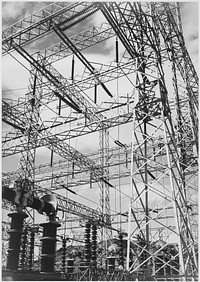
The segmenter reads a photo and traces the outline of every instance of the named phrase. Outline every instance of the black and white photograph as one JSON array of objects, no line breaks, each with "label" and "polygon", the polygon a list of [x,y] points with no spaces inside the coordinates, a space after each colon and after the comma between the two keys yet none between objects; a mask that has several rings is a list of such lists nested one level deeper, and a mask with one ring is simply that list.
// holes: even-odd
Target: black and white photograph
[{"label": "black and white photograph", "polygon": [[2,203],[1,213],[2,241],[1,261],[3,281],[198,281],[199,259],[198,177],[199,115],[198,111],[199,97],[198,93],[199,41],[199,1],[186,1],[182,2],[162,1],[85,1],[63,1],[59,2],[41,1],[1,1],[2,30],[1,83],[1,157]]}]

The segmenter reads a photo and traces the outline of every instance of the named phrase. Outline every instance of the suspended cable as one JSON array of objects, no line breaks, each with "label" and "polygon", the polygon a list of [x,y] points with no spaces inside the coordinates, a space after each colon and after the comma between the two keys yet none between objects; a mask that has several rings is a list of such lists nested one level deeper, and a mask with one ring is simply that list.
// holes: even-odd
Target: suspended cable
[{"label": "suspended cable", "polygon": [[13,58],[21,65],[27,70],[28,70],[29,73],[30,71],[30,69],[29,69],[22,63],[9,52],[7,53]]},{"label": "suspended cable", "polygon": [[[63,188],[72,193],[82,198],[95,204],[96,205],[101,207],[102,206],[98,203],[92,200],[87,197],[87,198],[70,189],[67,187],[65,186],[67,185],[61,185]],[[110,211],[115,212],[117,211],[110,209]],[[115,188],[114,185],[113,188]]]},{"label": "suspended cable", "polygon": [[[28,88],[26,87],[22,87],[24,88],[20,88],[10,89],[2,90],[2,93],[5,92],[15,91],[24,90]],[[5,97],[5,99],[6,99],[6,98]]]}]

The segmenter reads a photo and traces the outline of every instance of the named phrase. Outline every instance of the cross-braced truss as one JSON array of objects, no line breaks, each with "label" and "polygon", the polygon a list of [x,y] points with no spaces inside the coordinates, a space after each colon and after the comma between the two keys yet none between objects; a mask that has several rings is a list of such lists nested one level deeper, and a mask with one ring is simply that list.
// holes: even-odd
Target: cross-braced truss
[{"label": "cross-braced truss", "polygon": [[[25,258],[21,255],[21,267],[38,268],[40,248],[38,241],[41,220],[35,212],[26,206],[34,198],[39,198],[48,192],[56,196],[58,203],[58,217],[62,224],[58,231],[59,238],[70,238],[69,258],[73,255],[72,246],[84,246],[84,232],[83,227],[86,221],[97,227],[98,254],[94,265],[95,253],[93,248],[93,261],[84,268],[78,266],[77,258],[74,272],[70,274],[57,265],[55,270],[63,272],[59,279],[84,280],[147,280],[172,279],[193,280],[198,278],[197,190],[198,170],[198,77],[185,45],[182,28],[180,9],[178,3],[168,2],[56,2],[5,29],[2,33],[2,42],[3,56],[21,57],[28,63],[30,72],[29,87],[25,96],[14,99],[8,97],[2,100],[2,119],[9,129],[3,133],[2,148],[2,157],[6,159],[15,155],[19,156],[19,164],[13,172],[2,173],[3,187],[21,188],[21,196],[15,204],[23,206],[29,216],[26,225],[23,238],[30,238],[35,231],[36,238],[37,258],[33,261],[33,253],[27,261],[29,266],[25,266]],[[4,257],[3,265],[6,269],[7,236],[5,231],[9,228],[9,222],[3,217],[3,245]],[[113,236],[118,233],[123,235],[123,250],[117,250],[122,242],[113,248]],[[12,203],[3,198],[3,209],[6,214],[13,209]],[[43,154],[49,154],[49,163],[40,162]],[[112,258],[116,259],[114,266],[109,264]],[[27,193],[31,194],[30,198],[23,200]],[[26,246],[22,241],[22,250]],[[30,245],[26,251],[30,253]]]}]

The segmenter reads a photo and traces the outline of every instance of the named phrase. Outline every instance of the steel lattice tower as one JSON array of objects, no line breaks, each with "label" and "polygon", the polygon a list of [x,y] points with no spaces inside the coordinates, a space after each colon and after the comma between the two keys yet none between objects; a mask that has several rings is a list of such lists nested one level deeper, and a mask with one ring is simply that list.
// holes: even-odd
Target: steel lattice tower
[{"label": "steel lattice tower", "polygon": [[[4,134],[2,144],[2,156],[6,158],[18,154],[20,158],[18,169],[13,172],[3,173],[3,186],[20,192],[12,203],[26,210],[30,217],[27,225],[33,226],[35,222],[35,215],[31,216],[30,201],[48,192],[57,197],[59,212],[67,214],[63,221],[82,234],[80,219],[96,225],[98,229],[98,240],[103,252],[97,259],[97,271],[91,270],[73,278],[87,280],[100,279],[109,280],[158,279],[163,278],[188,280],[197,279],[198,261],[197,209],[198,169],[198,78],[184,41],[179,3],[171,2],[55,2],[2,31],[2,42],[3,56],[21,56],[29,65],[29,88],[25,96],[16,100],[2,99],[2,121],[13,128]],[[124,250],[125,264],[123,269],[118,264],[113,272],[107,270],[105,260],[108,255],[113,233],[122,233],[126,234],[124,238],[125,245]],[[38,164],[37,153],[42,148],[49,150],[50,162]],[[80,196],[87,198],[98,189],[98,200],[91,198],[92,208],[73,197]],[[87,137],[92,150],[87,153],[75,144]],[[98,55],[92,60],[90,54],[99,52],[105,61],[98,61]],[[96,15],[100,15],[103,20],[100,24],[94,25]],[[5,199],[3,209],[9,210],[13,207]],[[89,191],[87,195],[83,194],[81,189],[86,186]],[[31,43],[36,47],[37,51],[31,52]],[[60,229],[60,234],[65,236],[66,230]],[[55,43],[49,47],[50,37]],[[47,47],[42,51],[42,42]],[[60,66],[66,65],[65,72]]]}]

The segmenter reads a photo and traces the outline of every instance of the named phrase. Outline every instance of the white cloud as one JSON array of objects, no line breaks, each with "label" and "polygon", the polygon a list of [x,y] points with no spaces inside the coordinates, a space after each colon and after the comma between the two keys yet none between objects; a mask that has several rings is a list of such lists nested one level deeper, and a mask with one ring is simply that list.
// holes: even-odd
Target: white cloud
[{"label": "white cloud", "polygon": [[14,19],[20,16],[21,14],[22,9],[24,9],[26,5],[26,2],[3,2],[2,7],[2,12],[3,20],[4,18],[7,22],[10,19]]},{"label": "white cloud", "polygon": [[198,36],[199,32],[198,17],[198,2],[183,2],[185,3],[181,3],[181,12],[183,29],[183,33],[186,45],[187,48],[192,60],[197,71],[198,69]]},{"label": "white cloud", "polygon": [[[21,55],[17,54],[14,51],[12,54],[17,60],[8,55],[4,56],[2,59],[2,84],[3,90],[6,89],[16,89],[27,88],[28,90],[30,73],[29,72],[26,68],[22,66],[22,64],[28,68],[29,69],[31,68],[30,67],[26,60],[21,57]],[[24,96],[22,94],[26,93],[28,91],[25,89],[20,91],[8,92],[3,92],[3,96],[7,98],[12,98],[16,99],[20,96]]]},{"label": "white cloud", "polygon": [[34,2],[24,1],[25,2],[17,1],[10,1],[12,2],[3,1],[2,6],[2,24],[4,28],[9,26],[26,17],[48,5],[51,2],[42,2],[38,1]]}]

